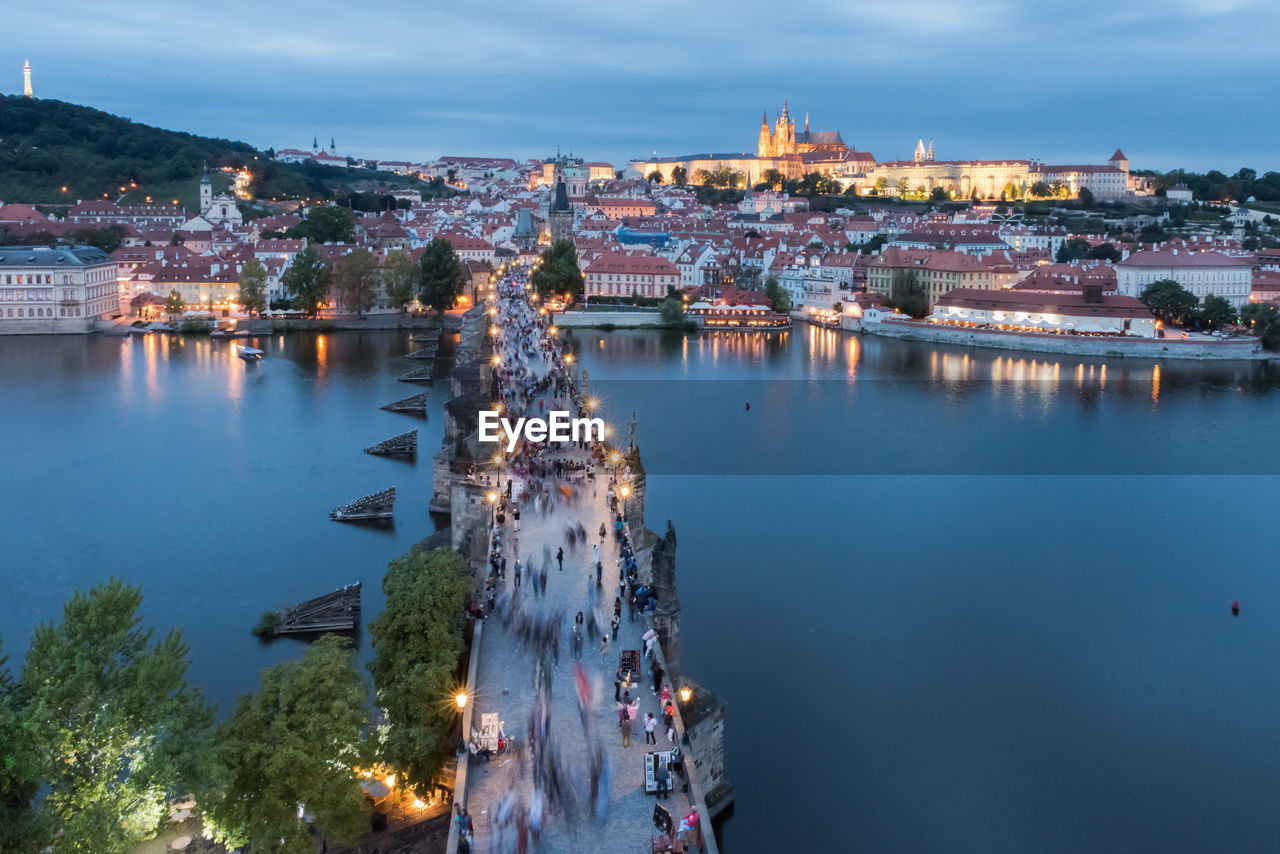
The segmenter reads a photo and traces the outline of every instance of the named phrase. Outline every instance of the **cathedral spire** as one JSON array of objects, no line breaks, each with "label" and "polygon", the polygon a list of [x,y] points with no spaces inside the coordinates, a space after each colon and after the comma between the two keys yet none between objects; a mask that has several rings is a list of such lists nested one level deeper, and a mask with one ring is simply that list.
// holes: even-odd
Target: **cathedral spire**
[{"label": "cathedral spire", "polygon": [[24,63],[23,71],[24,89],[23,93],[24,97],[33,98],[33,93],[31,77],[31,68],[28,59]]},{"label": "cathedral spire", "polygon": [[784,95],[784,104],[782,114],[782,119],[785,121],[789,121],[789,107],[788,102],[786,97]]},{"label": "cathedral spire", "polygon": [[805,115],[804,128],[805,135],[808,135],[809,131],[809,115],[806,111]]},{"label": "cathedral spire", "polygon": [[767,115],[767,111],[762,111],[762,128],[767,128],[768,126]]}]

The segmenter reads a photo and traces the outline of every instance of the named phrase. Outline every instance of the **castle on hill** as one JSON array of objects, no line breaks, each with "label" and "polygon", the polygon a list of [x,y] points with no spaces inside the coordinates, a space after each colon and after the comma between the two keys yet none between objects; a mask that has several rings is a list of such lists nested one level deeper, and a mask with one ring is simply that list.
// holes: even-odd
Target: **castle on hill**
[{"label": "castle on hill", "polygon": [[785,97],[781,114],[775,114],[775,123],[771,130],[767,118],[767,113],[763,114],[759,137],[757,157],[770,158],[817,152],[830,152],[837,155],[852,150],[846,144],[838,131],[810,131],[808,114],[805,115],[804,130],[798,135],[795,130],[795,124],[789,113],[789,105]]}]

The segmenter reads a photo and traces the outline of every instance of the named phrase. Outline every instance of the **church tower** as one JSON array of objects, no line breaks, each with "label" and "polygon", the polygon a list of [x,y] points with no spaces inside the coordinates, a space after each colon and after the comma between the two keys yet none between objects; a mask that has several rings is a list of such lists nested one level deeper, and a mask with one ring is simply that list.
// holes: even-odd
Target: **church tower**
[{"label": "church tower", "polygon": [[29,98],[34,98],[33,94],[31,74],[31,68],[28,60],[24,62],[23,74],[24,86],[23,96]]},{"label": "church tower", "polygon": [[206,162],[203,169],[203,173],[199,188],[200,210],[201,215],[207,212],[212,208],[212,198],[213,200],[212,188]]},{"label": "church tower", "polygon": [[762,111],[762,122],[759,133],[758,152],[758,157],[772,157],[772,137],[767,120],[767,113]]},{"label": "church tower", "polygon": [[925,157],[926,161],[934,161],[934,153],[933,140],[931,139],[928,145]]},{"label": "church tower", "polygon": [[336,144],[335,140],[333,136],[331,136],[330,151],[330,155],[336,155]]},{"label": "church tower", "polygon": [[913,161],[917,162],[921,162],[925,160],[926,156],[926,149],[922,138],[920,138],[915,149]]},{"label": "church tower", "polygon": [[795,152],[795,140],[794,121],[790,118],[788,101],[784,96],[784,104],[782,113],[776,133],[778,139],[776,155],[789,154]]}]

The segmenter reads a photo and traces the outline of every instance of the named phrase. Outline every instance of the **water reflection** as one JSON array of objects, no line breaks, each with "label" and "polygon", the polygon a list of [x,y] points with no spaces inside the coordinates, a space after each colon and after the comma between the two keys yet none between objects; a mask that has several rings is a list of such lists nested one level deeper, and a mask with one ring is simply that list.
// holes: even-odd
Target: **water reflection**
[{"label": "water reflection", "polygon": [[[596,391],[607,390],[609,416],[624,422],[634,408],[648,432],[661,417],[644,418],[645,411],[668,413],[678,404],[681,420],[656,429],[682,432],[685,450],[645,464],[669,471],[808,474],[870,472],[1215,472],[1228,470],[1225,460],[1249,451],[1253,443],[1248,424],[1277,416],[1277,372],[1264,363],[1178,363],[1013,353],[882,339],[811,327],[791,336],[720,332],[670,337],[632,331],[585,333]],[[1208,430],[1226,454],[1217,462],[1205,461],[1201,446],[1187,437]],[[837,441],[834,451],[804,436],[858,437],[859,442]],[[741,448],[783,448],[785,453],[742,456]],[[751,419],[742,419],[743,400],[752,401]],[[1280,472],[1275,453],[1263,464]],[[792,436],[796,424],[806,425],[803,437]],[[1166,449],[1160,456],[1149,453],[1154,445]],[[869,441],[880,443],[868,454]]]}]

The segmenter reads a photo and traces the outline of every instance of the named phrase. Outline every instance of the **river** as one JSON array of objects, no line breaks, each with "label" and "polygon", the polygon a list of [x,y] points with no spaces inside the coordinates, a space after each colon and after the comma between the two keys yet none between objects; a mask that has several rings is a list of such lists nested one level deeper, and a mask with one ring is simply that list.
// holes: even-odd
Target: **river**
[{"label": "river", "polygon": [[[737,812],[723,827],[725,850],[1008,851],[1269,850],[1280,831],[1273,804],[1280,762],[1280,664],[1273,650],[1280,619],[1280,582],[1272,568],[1277,457],[1269,432],[1280,420],[1280,376],[1266,365],[1199,365],[1015,355],[870,338],[800,326],[784,336],[573,331],[601,408],[624,436],[633,409],[648,479],[647,524],[677,526],[684,670],[728,700],[728,774],[737,787]],[[264,338],[262,364],[241,364],[225,341],[167,338],[0,338],[4,449],[0,480],[0,553],[8,594],[0,603],[0,638],[18,659],[36,622],[56,617],[63,599],[115,573],[144,588],[144,619],[163,629],[179,625],[192,648],[192,678],[225,710],[266,665],[298,652],[296,641],[261,644],[248,633],[262,612],[362,580],[366,622],[379,611],[384,564],[430,532],[430,456],[440,445],[445,384],[434,384],[426,421],[378,409],[419,389],[396,381],[409,333],[345,333]],[[331,507],[393,484],[399,489],[394,530],[331,523]],[[360,448],[418,425],[421,453],[416,463],[369,457]]]}]

